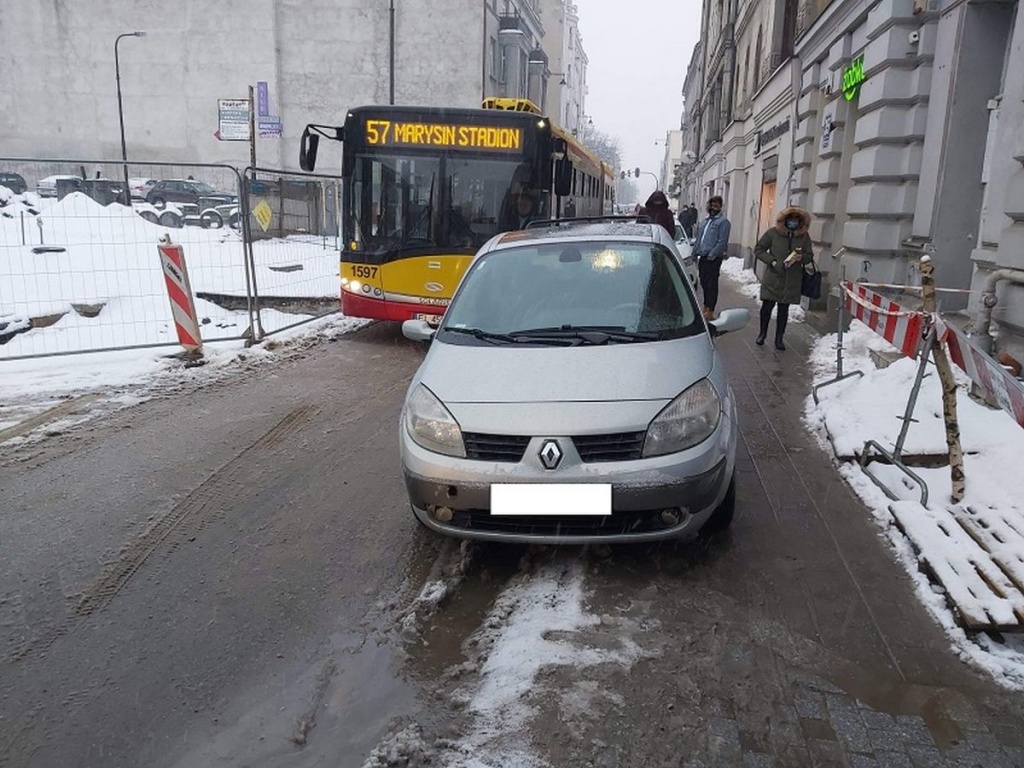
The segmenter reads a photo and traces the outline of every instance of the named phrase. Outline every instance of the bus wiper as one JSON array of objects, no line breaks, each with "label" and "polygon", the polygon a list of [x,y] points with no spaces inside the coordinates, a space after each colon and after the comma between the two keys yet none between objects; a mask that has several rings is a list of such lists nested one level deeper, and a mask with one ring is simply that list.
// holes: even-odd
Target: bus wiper
[{"label": "bus wiper", "polygon": [[628,331],[621,326],[579,325],[564,324],[560,326],[526,329],[513,332],[512,336],[532,338],[576,339],[587,344],[599,345],[611,342],[631,342],[650,341],[660,339],[661,335],[656,332],[638,332]]}]

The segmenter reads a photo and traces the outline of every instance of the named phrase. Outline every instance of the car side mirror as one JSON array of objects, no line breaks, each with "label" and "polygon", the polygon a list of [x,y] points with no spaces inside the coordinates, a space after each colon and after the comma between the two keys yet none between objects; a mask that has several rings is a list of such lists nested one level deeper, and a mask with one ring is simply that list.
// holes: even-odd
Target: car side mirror
[{"label": "car side mirror", "polygon": [[407,339],[418,342],[428,342],[432,340],[436,330],[428,324],[425,320],[419,319],[411,319],[403,322],[402,327],[402,333]]},{"label": "car side mirror", "polygon": [[734,308],[722,312],[719,317],[709,322],[709,326],[712,330],[712,334],[716,336],[743,329],[750,323],[750,313],[748,309],[744,308]]}]

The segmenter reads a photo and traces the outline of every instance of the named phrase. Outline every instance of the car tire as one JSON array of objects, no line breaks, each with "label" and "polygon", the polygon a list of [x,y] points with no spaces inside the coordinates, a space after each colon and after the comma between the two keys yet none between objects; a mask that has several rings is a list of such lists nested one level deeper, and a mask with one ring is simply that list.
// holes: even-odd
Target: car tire
[{"label": "car tire", "polygon": [[201,226],[205,229],[221,229],[224,225],[224,220],[222,215],[217,210],[209,209],[202,212],[200,218]]},{"label": "car tire", "polygon": [[159,224],[159,216],[152,211],[144,210],[139,213],[140,217],[146,221],[152,224]]},{"label": "car tire", "polygon": [[183,225],[182,217],[178,214],[172,211],[164,211],[159,218],[159,223],[160,225],[172,228],[181,228]]},{"label": "car tire", "polygon": [[716,508],[700,530],[700,535],[706,535],[724,532],[729,529],[734,518],[736,502],[736,476],[734,471],[725,496],[722,502]]},{"label": "car tire", "polygon": [[228,220],[229,227],[235,230],[239,230],[241,223],[241,218],[237,208],[230,213]]},{"label": "car tire", "polygon": [[148,202],[155,208],[161,210],[166,207],[166,200],[163,198],[158,196],[153,198]]}]

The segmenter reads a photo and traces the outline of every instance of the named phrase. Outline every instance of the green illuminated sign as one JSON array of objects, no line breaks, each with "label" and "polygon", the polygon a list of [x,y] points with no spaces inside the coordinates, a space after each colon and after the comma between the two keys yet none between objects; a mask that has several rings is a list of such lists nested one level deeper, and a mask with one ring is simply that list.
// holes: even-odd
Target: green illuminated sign
[{"label": "green illuminated sign", "polygon": [[858,95],[861,85],[867,80],[864,70],[864,61],[863,54],[852,61],[850,65],[843,71],[842,78],[842,91],[846,100],[853,100]]}]

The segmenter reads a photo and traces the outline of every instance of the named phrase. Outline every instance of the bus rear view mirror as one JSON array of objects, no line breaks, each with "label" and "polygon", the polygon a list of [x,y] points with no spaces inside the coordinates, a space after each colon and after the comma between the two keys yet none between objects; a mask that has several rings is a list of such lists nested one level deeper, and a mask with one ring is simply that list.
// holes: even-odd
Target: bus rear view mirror
[{"label": "bus rear view mirror", "polygon": [[573,168],[572,161],[567,157],[563,157],[555,161],[555,173],[554,186],[556,195],[562,197],[569,196],[572,192],[572,186]]},{"label": "bus rear view mirror", "polygon": [[319,136],[310,132],[310,128],[306,127],[301,135],[299,161],[300,167],[303,171],[308,172],[314,171],[317,156],[319,141]]}]

